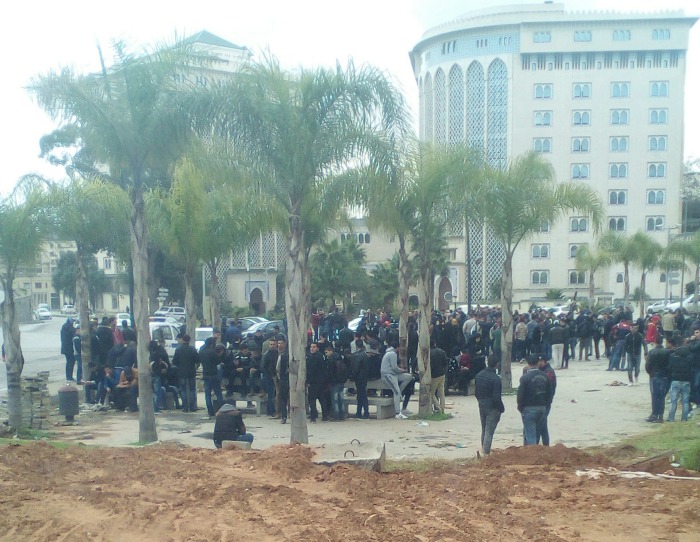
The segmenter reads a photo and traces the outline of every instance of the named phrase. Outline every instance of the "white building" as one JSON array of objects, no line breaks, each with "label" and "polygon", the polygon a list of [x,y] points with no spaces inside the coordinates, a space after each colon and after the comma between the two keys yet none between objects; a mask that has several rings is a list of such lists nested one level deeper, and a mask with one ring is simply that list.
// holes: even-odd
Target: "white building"
[{"label": "white building", "polygon": [[[420,95],[420,137],[438,143],[467,143],[482,149],[491,165],[504,167],[511,158],[531,149],[543,153],[553,166],[558,180],[588,183],[599,192],[608,215],[603,228],[625,232],[646,231],[665,246],[681,222],[680,186],[683,172],[684,93],[688,32],[698,18],[672,11],[639,14],[566,12],[563,4],[546,3],[535,5],[503,7],[472,12],[427,31],[410,54]],[[514,262],[514,300],[519,301],[543,299],[547,289],[556,288],[586,296],[589,276],[574,269],[574,256],[579,245],[596,243],[587,216],[571,216],[550,227],[521,246]],[[485,298],[500,274],[503,252],[488,232],[472,224],[470,228],[474,301]],[[596,297],[603,303],[622,297],[622,265],[614,265],[596,274]],[[665,277],[657,271],[647,277],[647,290],[652,297],[664,297]],[[640,274],[632,270],[631,289],[639,285]]]}]

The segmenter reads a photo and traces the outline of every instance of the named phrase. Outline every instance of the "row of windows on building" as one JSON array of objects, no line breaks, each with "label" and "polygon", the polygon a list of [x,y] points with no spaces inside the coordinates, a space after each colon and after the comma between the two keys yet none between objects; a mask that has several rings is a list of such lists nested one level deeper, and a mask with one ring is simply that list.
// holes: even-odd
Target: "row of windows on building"
[{"label": "row of windows on building", "polygon": [[[629,140],[629,136],[610,136],[608,148],[610,152],[626,152],[630,150]],[[570,149],[572,153],[587,153],[591,151],[591,137],[572,137],[571,142]],[[647,151],[666,151],[668,147],[668,136],[664,135],[656,135],[648,137]],[[533,138],[533,151],[541,153],[551,153],[553,150],[553,138],[549,137]]]},{"label": "row of windows on building", "polygon": [[[585,233],[589,231],[589,220],[585,217],[571,217],[569,223],[569,233]],[[649,232],[663,231],[665,223],[665,216],[645,216],[645,230]],[[611,231],[627,231],[627,216],[610,216],[607,220],[607,228]],[[540,233],[545,233],[549,232],[549,223],[543,223]]]},{"label": "row of windows on building", "polygon": [[[590,126],[592,123],[592,114],[591,110],[573,110],[571,113],[571,124],[574,126]],[[533,112],[533,120],[534,126],[552,126],[554,121],[554,115],[552,110],[537,110]],[[648,124],[668,124],[668,110],[664,108],[661,109],[649,109],[648,114]],[[630,117],[629,110],[619,109],[610,110],[610,125],[628,125]]]},{"label": "row of windows on building", "polygon": [[[532,286],[545,286],[549,285],[550,275],[550,270],[533,270],[531,272],[530,281]],[[583,285],[587,284],[587,272],[573,269],[568,271],[568,285]],[[624,277],[623,273],[616,273],[616,283],[624,283]],[[667,279],[666,273],[660,273],[659,280],[660,283],[665,283]]]},{"label": "row of windows on building", "polygon": [[[610,98],[631,98],[631,82],[610,82]],[[593,87],[592,83],[583,83],[577,82],[572,84],[572,98],[577,99],[592,99]],[[669,81],[649,81],[649,97],[669,97]],[[536,83],[534,86],[534,98],[540,100],[552,99],[554,96],[554,85],[550,83]]]},{"label": "row of windows on building", "polygon": [[[665,203],[666,199],[666,190],[651,189],[646,191],[646,203],[650,205],[661,205]],[[628,201],[628,190],[609,190],[608,195],[608,203],[611,205],[626,205]]]},{"label": "row of windows on building", "polygon": [[[474,40],[473,45],[478,49],[483,49],[489,47],[490,42],[492,46],[497,44],[499,47],[510,46],[515,42],[513,36],[497,36],[499,37],[486,38],[482,37]],[[451,40],[442,43],[441,52],[442,56],[456,52],[458,40]]]},{"label": "row of windows on building", "polygon": [[360,244],[369,244],[371,240],[370,234],[366,233],[350,234],[342,233],[340,237],[342,243],[350,239],[354,239]]},{"label": "row of windows on building", "polygon": [[[592,31],[588,30],[575,30],[573,36],[574,41],[581,42],[585,42],[592,41],[593,35]],[[627,29],[613,30],[611,38],[615,41],[629,41],[631,38],[631,31]],[[670,29],[664,28],[662,29],[652,29],[651,36],[651,40],[666,40],[670,39]],[[550,31],[533,32],[533,43],[550,43],[552,38]]]},{"label": "row of windows on building", "polygon": [[[608,177],[612,179],[625,179],[629,177],[629,165],[626,163],[610,163],[608,169]],[[586,180],[591,178],[591,169],[589,163],[577,163],[571,165],[571,178],[577,180]],[[666,162],[654,162],[647,164],[647,177],[656,179],[661,178],[665,178],[667,173]]]},{"label": "row of windows on building", "polygon": [[521,53],[521,68],[525,71],[579,70],[626,69],[677,68],[684,57],[684,51],[655,50],[634,51],[628,51],[576,53]]}]

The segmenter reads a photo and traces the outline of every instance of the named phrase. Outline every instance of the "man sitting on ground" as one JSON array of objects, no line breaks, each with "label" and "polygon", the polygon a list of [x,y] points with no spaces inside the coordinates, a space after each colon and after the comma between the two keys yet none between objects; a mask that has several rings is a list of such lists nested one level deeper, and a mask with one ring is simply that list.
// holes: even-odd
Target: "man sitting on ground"
[{"label": "man sitting on ground", "polygon": [[224,440],[233,441],[243,441],[252,443],[254,439],[253,433],[247,433],[245,425],[242,419],[242,413],[233,406],[229,404],[223,404],[217,412],[213,438],[216,448],[222,448],[222,443]]}]

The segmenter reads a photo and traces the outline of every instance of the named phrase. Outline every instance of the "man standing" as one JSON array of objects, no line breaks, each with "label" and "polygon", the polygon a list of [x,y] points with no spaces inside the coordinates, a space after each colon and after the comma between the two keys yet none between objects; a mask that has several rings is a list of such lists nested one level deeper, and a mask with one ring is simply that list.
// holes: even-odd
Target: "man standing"
[{"label": "man standing", "polygon": [[444,387],[445,381],[445,375],[447,371],[448,363],[448,359],[445,351],[440,348],[435,347],[430,350],[431,380],[429,387],[429,394],[432,408],[444,414],[445,406],[445,391]]},{"label": "man standing", "polygon": [[669,362],[671,383],[670,392],[670,401],[669,414],[667,420],[669,422],[674,422],[679,396],[682,404],[682,414],[681,421],[687,421],[690,410],[690,384],[692,368],[692,354],[687,346],[682,345],[682,338],[674,333],[670,338],[667,338],[667,345],[670,352],[670,358]]},{"label": "man standing", "polygon": [[537,356],[530,355],[527,359],[527,370],[520,380],[517,395],[517,407],[522,416],[524,445],[535,445],[537,441],[537,433],[541,428],[546,415],[546,407],[550,392],[550,384],[546,375],[537,368],[538,360]]},{"label": "man standing", "polygon": [[278,354],[276,365],[276,373],[277,377],[276,384],[277,401],[276,403],[277,409],[277,414],[281,419],[281,424],[286,424],[289,406],[290,385],[289,382],[289,356],[286,349],[287,345],[286,338],[280,335],[277,342]]},{"label": "man standing", "polygon": [[351,372],[351,377],[355,384],[357,396],[357,409],[355,417],[369,419],[367,390],[367,386],[369,371],[369,359],[365,351],[365,346],[363,340],[359,339],[355,341],[356,350],[353,356],[353,360]]},{"label": "man standing", "polygon": [[551,345],[552,351],[551,359],[557,364],[560,369],[568,368],[568,357],[565,365],[564,360],[564,347],[567,340],[567,329],[560,325],[559,319],[555,319],[552,326],[549,331],[549,341]]},{"label": "man standing", "polygon": [[328,372],[328,364],[324,358],[323,353],[319,352],[318,343],[312,341],[306,358],[307,368],[306,379],[310,412],[310,423],[316,423],[318,416],[317,402],[321,403],[322,420],[327,422],[330,417],[330,401],[326,401],[326,392],[329,387]]},{"label": "man standing", "polygon": [[75,358],[73,340],[76,333],[73,325],[73,321],[71,318],[67,318],[66,322],[62,326],[60,330],[61,348],[61,354],[65,355],[66,362],[65,371],[66,377],[66,381],[70,382],[74,382],[73,374],[73,370],[75,363]]},{"label": "man standing", "polygon": [[216,344],[216,338],[210,337],[205,340],[204,346],[199,350],[199,357],[202,368],[202,378],[204,386],[205,402],[209,417],[214,417],[216,412],[211,396],[214,393],[218,402],[218,409],[224,402],[219,374],[219,365],[223,360],[225,349],[223,344]]},{"label": "man standing", "polygon": [[555,371],[543,356],[540,355],[538,361],[538,367],[547,377],[549,381],[549,391],[544,418],[537,434],[537,443],[539,444],[541,437],[542,444],[545,446],[549,446],[550,442],[548,430],[548,417],[556,390],[557,381]]},{"label": "man standing", "polygon": [[[627,359],[628,385],[631,386],[635,383],[638,383],[638,379],[640,371],[641,361],[641,353],[643,349],[646,358],[647,352],[647,345],[643,336],[639,331],[639,322],[635,322],[631,326],[630,332],[625,336],[624,343],[624,349]],[[634,373],[634,382],[633,379],[633,371]]]},{"label": "man standing", "polygon": [[479,411],[482,429],[481,438],[482,449],[485,455],[490,454],[492,440],[501,415],[506,410],[502,401],[502,385],[500,377],[496,373],[496,368],[500,359],[494,354],[488,356],[488,364],[486,369],[478,373],[475,380],[475,393],[479,406]]},{"label": "man standing", "polygon": [[663,419],[668,382],[669,370],[670,352],[662,346],[663,337],[659,334],[654,348],[649,352],[646,358],[645,370],[650,376],[650,382],[652,406],[652,413],[647,419],[648,422],[657,423],[662,423]]},{"label": "man standing", "polygon": [[277,347],[277,338],[274,336],[268,340],[268,349],[264,354],[261,361],[262,369],[262,382],[263,388],[267,396],[267,414],[271,417],[277,417],[275,410],[275,389],[276,367],[278,354]]},{"label": "man standing", "polygon": [[197,408],[196,387],[195,379],[196,375],[196,369],[199,362],[199,356],[197,351],[194,347],[190,345],[190,336],[187,334],[180,334],[177,338],[179,345],[176,349],[173,358],[173,365],[176,365],[182,400],[183,412],[196,412]]},{"label": "man standing", "polygon": [[392,389],[396,415],[395,419],[407,419],[408,417],[401,412],[401,397],[404,389],[412,379],[411,375],[406,373],[404,369],[398,367],[398,357],[395,349],[399,346],[396,341],[390,343],[381,361],[381,377],[388,386]]}]

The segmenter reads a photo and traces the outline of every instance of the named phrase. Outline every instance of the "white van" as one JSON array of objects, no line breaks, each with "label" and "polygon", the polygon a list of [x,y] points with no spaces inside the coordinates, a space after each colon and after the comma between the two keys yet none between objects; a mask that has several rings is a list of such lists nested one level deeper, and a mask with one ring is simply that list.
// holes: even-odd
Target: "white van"
[{"label": "white van", "polygon": [[149,322],[149,328],[151,339],[156,340],[163,339],[165,349],[171,360],[178,345],[176,337],[180,332],[180,327],[174,324],[159,322]]}]

